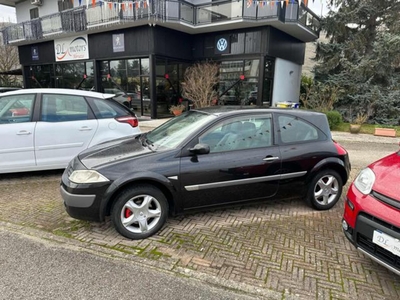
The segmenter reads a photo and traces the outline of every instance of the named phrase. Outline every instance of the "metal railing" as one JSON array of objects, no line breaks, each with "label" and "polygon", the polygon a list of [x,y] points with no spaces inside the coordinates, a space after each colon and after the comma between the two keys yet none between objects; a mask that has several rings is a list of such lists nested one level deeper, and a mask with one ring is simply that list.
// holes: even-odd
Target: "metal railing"
[{"label": "metal railing", "polygon": [[51,35],[74,32],[88,31],[95,28],[112,26],[116,23],[144,21],[146,20],[150,23],[163,22],[178,22],[194,26],[217,23],[221,23],[234,20],[242,20],[261,21],[271,19],[275,19],[285,23],[295,23],[303,25],[317,35],[319,30],[319,18],[303,4],[291,3],[282,6],[278,4],[272,5],[268,2],[253,0],[223,0],[205,4],[195,5],[183,0],[166,0],[152,1],[142,0],[122,6],[110,5],[100,2],[93,6],[83,6],[53,14],[29,21],[11,25],[1,30],[4,44],[16,43],[22,41],[39,40]]}]

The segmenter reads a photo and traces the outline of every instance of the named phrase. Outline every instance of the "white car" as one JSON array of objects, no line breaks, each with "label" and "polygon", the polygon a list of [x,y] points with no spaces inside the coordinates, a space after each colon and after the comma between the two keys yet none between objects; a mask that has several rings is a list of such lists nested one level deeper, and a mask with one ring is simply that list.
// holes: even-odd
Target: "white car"
[{"label": "white car", "polygon": [[113,94],[105,94],[80,90],[64,89],[21,89],[21,90],[3,93],[0,97],[0,173],[4,173],[56,169],[62,169],[66,167],[71,159],[84,150],[94,145],[114,139],[139,134],[140,130],[135,114],[125,107],[113,100]]}]

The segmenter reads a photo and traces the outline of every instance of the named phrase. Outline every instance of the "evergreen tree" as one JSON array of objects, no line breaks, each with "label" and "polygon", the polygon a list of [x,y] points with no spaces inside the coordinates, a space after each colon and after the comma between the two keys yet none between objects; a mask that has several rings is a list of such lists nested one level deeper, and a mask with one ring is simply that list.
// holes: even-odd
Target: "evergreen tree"
[{"label": "evergreen tree", "polygon": [[322,29],[321,34],[326,34],[329,41],[328,43],[317,43],[316,56],[315,79],[329,85],[339,87],[343,94],[339,96],[338,106],[351,108],[352,115],[362,112],[367,113],[376,121],[382,123],[398,123],[400,119],[400,19],[400,0],[330,0],[330,4],[334,7],[322,21]]}]

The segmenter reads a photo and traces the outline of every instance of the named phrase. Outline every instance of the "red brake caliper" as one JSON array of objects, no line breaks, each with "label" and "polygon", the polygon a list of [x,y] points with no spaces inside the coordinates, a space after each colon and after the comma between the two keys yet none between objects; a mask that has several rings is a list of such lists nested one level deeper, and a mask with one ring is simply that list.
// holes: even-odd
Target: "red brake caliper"
[{"label": "red brake caliper", "polygon": [[125,208],[125,213],[124,211],[125,218],[128,218],[133,214],[132,211],[127,208]]}]

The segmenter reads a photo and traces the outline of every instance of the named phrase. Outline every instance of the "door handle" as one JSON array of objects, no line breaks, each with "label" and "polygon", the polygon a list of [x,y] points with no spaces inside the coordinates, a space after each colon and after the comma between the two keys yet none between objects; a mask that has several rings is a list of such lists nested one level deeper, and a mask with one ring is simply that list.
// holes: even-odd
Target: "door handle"
[{"label": "door handle", "polygon": [[18,132],[17,131],[17,135],[30,135],[31,133],[31,132],[26,130],[22,130]]},{"label": "door handle", "polygon": [[269,157],[266,157],[262,160],[265,161],[270,161],[279,160],[279,157],[271,156],[267,156]]},{"label": "door handle", "polygon": [[92,130],[92,128],[85,126],[82,127],[78,130],[81,131],[88,131]]}]

